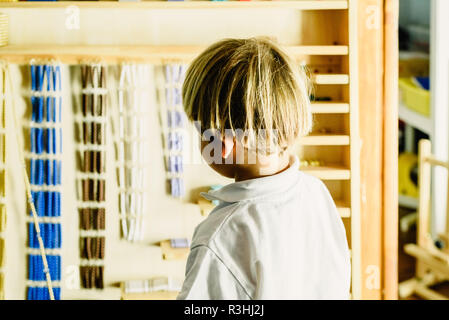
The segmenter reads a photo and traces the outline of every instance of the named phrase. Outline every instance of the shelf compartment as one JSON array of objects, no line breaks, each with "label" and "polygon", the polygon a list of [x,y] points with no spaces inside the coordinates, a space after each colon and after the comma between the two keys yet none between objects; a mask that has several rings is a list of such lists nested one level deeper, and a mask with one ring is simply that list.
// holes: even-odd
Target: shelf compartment
[{"label": "shelf compartment", "polygon": [[[77,64],[90,59],[104,62],[105,63],[116,63],[130,61],[137,62],[158,63],[166,61],[178,61],[189,62],[193,59],[207,47],[205,46],[168,46],[146,45],[74,45],[52,44],[31,44],[29,45],[10,45],[0,48],[0,59],[13,63],[29,63],[30,59],[45,60],[57,60],[63,63],[72,64]],[[304,55],[330,55],[347,54],[348,46],[286,46],[286,49],[294,58],[299,59]],[[327,81],[329,77],[332,79],[339,75],[317,75],[317,79],[321,81]]]},{"label": "shelf compartment", "polygon": [[312,113],[317,114],[326,114],[345,113],[349,113],[350,108],[348,103],[334,102],[312,102],[311,105],[312,109]]},{"label": "shelf compartment", "polygon": [[351,206],[350,195],[349,197],[348,191],[350,188],[350,181],[346,180],[330,180],[326,181],[323,181],[330,193],[334,201],[338,211],[341,217],[345,219],[351,218],[352,213]]},{"label": "shelf compartment", "polygon": [[321,135],[315,134],[314,134],[300,138],[300,144],[304,146],[323,145],[323,146],[328,145],[349,145],[350,143],[350,137],[347,135],[329,134]]},{"label": "shelf compartment", "polygon": [[320,85],[344,85],[349,84],[349,75],[345,74],[314,74],[312,77],[314,83]]},{"label": "shelf compartment", "polygon": [[297,0],[295,1],[205,1],[151,1],[129,2],[107,1],[67,1],[45,2],[2,2],[0,5],[1,8],[64,8],[70,5],[74,5],[81,8],[116,8],[123,9],[127,8],[132,9],[208,9],[231,8],[248,8],[252,9],[261,8],[280,8],[306,10],[335,10],[348,8],[348,0],[323,0],[319,1],[313,0]]},{"label": "shelf compartment", "polygon": [[322,180],[349,180],[351,175],[349,169],[340,165],[325,165],[327,166],[305,167],[300,167],[300,170],[305,173],[312,175]]}]

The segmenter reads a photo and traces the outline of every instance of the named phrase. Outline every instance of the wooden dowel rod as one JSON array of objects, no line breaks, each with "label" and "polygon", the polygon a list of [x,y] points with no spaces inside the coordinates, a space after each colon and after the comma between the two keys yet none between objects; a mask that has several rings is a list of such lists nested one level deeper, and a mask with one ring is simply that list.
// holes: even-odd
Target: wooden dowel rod
[{"label": "wooden dowel rod", "polygon": [[439,160],[432,156],[427,156],[429,157],[424,158],[424,160],[432,165],[437,166],[441,166],[446,168],[449,169],[449,163],[444,161]]}]

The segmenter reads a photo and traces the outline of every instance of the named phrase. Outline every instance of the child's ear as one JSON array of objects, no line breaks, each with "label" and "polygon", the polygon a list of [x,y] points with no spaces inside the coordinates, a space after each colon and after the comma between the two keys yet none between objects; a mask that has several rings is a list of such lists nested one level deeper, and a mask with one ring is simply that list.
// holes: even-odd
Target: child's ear
[{"label": "child's ear", "polygon": [[230,155],[234,148],[235,144],[234,137],[230,136],[226,136],[222,138],[222,158],[225,159]]}]

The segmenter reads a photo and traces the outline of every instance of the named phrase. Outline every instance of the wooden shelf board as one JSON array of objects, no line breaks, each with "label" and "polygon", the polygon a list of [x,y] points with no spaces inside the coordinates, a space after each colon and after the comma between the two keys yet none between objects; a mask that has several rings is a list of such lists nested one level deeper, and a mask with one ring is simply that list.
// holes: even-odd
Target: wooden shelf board
[{"label": "wooden shelf board", "polygon": [[160,242],[161,252],[162,250],[162,256],[164,260],[184,260],[188,258],[190,248],[172,248],[170,242],[170,240],[165,240]]},{"label": "wooden shelf board", "polygon": [[349,84],[349,75],[345,74],[314,74],[313,76],[313,80],[315,84],[326,85],[342,85]]},{"label": "wooden shelf board", "polygon": [[294,56],[307,55],[348,55],[349,50],[347,45],[324,45],[320,46],[287,46],[286,49],[290,54]]},{"label": "wooden shelf board", "polygon": [[121,299],[124,300],[175,300],[177,296],[180,293],[177,291],[155,291],[153,292],[131,293],[122,293]]},{"label": "wooden shelf board", "polygon": [[328,134],[318,135],[311,134],[300,139],[300,144],[304,146],[323,145],[349,145],[350,143],[350,137],[347,135]]},{"label": "wooden shelf board", "polygon": [[349,113],[350,108],[348,103],[332,102],[313,102],[311,103],[312,109],[312,113],[316,114],[327,113],[331,114],[336,113]]},{"label": "wooden shelf board", "polygon": [[62,295],[62,300],[119,300],[121,296],[121,289],[114,287],[106,287],[103,289],[77,289],[63,290]]},{"label": "wooden shelf board", "polygon": [[64,1],[46,2],[42,1],[24,2],[0,2],[0,8],[43,8],[47,9],[56,8],[64,8],[70,5],[74,5],[80,8],[93,8],[148,9],[205,9],[236,8],[236,9],[245,8],[251,9],[262,8],[273,9],[271,8],[310,10],[335,10],[348,8],[348,0],[297,0],[295,1],[143,1],[129,2],[107,1]]},{"label": "wooden shelf board", "polygon": [[[116,63],[129,61],[138,62],[158,63],[166,61],[178,61],[189,62],[206,48],[205,46],[168,46],[146,45],[82,45],[60,44],[28,44],[26,45],[11,45],[0,47],[0,59],[13,63],[29,63],[30,59],[43,60],[57,60],[63,63],[72,64],[77,64],[81,62],[96,61],[100,61],[104,63]],[[294,57],[299,58],[304,55],[330,55],[347,54],[348,46],[286,46],[286,50]],[[325,76],[323,81],[329,78]]]},{"label": "wooden shelf board", "polygon": [[333,202],[335,202],[337,209],[339,213],[342,218],[349,218],[351,215],[351,211],[349,205],[347,205],[344,201],[340,200],[336,200]]},{"label": "wooden shelf board", "polygon": [[349,169],[342,166],[336,165],[327,165],[329,166],[306,167],[302,167],[299,169],[305,173],[315,176],[320,179],[325,180],[349,180],[351,175]]}]

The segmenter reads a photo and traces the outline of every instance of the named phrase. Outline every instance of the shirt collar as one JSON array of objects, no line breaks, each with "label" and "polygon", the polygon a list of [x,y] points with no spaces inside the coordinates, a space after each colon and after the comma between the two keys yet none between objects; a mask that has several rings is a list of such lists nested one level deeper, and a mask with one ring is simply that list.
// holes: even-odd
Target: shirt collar
[{"label": "shirt collar", "polygon": [[285,170],[277,174],[273,175],[231,183],[217,190],[213,190],[208,192],[202,192],[201,195],[208,200],[217,200],[227,202],[234,202],[251,199],[285,191],[289,189],[295,184],[296,184],[300,176],[299,165],[299,161],[297,156],[291,155],[289,161],[289,167]]}]

